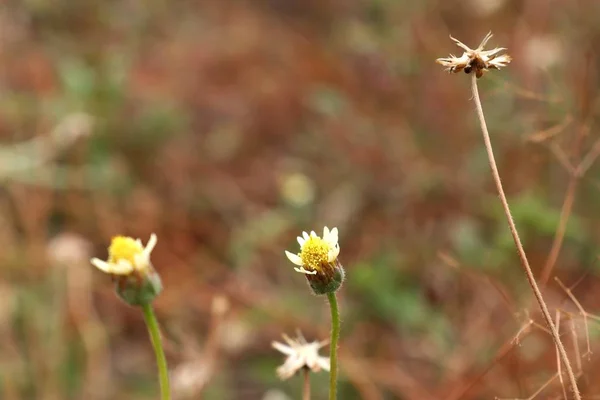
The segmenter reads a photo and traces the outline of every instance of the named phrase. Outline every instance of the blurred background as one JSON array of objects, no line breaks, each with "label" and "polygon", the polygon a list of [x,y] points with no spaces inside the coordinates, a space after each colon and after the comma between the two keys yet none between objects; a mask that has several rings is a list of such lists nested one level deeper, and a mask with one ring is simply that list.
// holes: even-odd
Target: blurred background
[{"label": "blurred background", "polygon": [[[474,48],[491,29],[490,47],[505,46],[515,60],[504,70],[489,73],[478,82],[505,189],[529,257],[553,314],[558,311],[561,332],[585,399],[600,395],[600,329],[586,313],[600,313],[598,246],[600,242],[599,118],[600,3],[593,0],[482,0],[413,2],[388,0],[193,0],[184,1],[4,0],[0,9],[0,399],[157,399],[158,391],[154,358],[141,313],[116,298],[110,278],[89,265],[90,256],[104,258],[111,237],[120,233],[147,240],[153,231],[159,236],[152,258],[166,288],[156,302],[177,399],[299,399],[301,377],[279,382],[274,371],[285,359],[270,344],[300,329],[309,341],[325,339],[329,333],[329,311],[325,299],[311,295],[304,278],[284,256],[284,249],[297,251],[296,236],[303,231],[338,226],[347,281],[339,293],[342,316],[340,399],[449,399],[528,398],[549,383],[536,398],[562,398],[555,353],[520,266],[490,175],[469,89],[469,76],[446,74],[434,59],[462,52],[449,38],[449,33]],[[327,398],[327,372],[313,375],[313,399]]]}]

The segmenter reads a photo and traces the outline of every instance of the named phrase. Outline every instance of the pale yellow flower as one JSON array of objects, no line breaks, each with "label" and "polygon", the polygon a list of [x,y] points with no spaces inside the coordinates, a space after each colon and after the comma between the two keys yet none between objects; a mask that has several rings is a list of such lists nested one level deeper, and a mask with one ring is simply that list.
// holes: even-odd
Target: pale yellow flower
[{"label": "pale yellow flower", "polygon": [[276,372],[280,379],[284,380],[289,378],[302,368],[308,368],[313,372],[317,372],[321,370],[329,371],[330,367],[330,361],[328,357],[323,357],[318,354],[319,349],[328,344],[328,341],[321,341],[307,342],[300,332],[298,332],[298,338],[292,339],[284,334],[283,337],[288,345],[274,341],[272,342],[272,346],[279,351],[287,356],[284,364],[277,368]]},{"label": "pale yellow flower", "polygon": [[338,229],[334,228],[330,231],[328,227],[324,227],[323,238],[319,237],[313,230],[310,234],[303,232],[302,236],[298,236],[297,239],[300,246],[300,251],[297,255],[285,250],[286,257],[293,263],[299,267],[294,268],[298,272],[309,275],[314,275],[320,272],[324,272],[324,269],[329,269],[335,263],[340,252],[340,247],[338,241]]},{"label": "pale yellow flower", "polygon": [[489,32],[484,38],[480,44],[476,49],[472,49],[450,35],[450,37],[456,44],[465,51],[459,58],[451,54],[448,58],[439,58],[435,61],[444,66],[448,72],[452,72],[457,73],[464,70],[468,74],[474,71],[478,79],[489,69],[499,69],[506,66],[512,59],[510,55],[506,54],[497,54],[507,49],[501,47],[490,50],[484,50],[484,47],[493,35]]},{"label": "pale yellow flower", "polygon": [[92,258],[91,263],[96,267],[104,272],[114,275],[128,275],[137,272],[145,274],[152,270],[152,265],[150,259],[150,255],[157,242],[157,237],[153,233],[144,248],[140,239],[134,239],[130,237],[122,236],[118,236],[114,237],[108,250],[109,254],[108,260],[104,261],[97,258]]}]

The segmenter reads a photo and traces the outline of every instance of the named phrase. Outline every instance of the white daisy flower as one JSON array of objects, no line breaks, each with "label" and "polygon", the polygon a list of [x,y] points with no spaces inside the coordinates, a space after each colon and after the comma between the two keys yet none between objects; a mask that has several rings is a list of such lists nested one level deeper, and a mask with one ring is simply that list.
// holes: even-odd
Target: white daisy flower
[{"label": "white daisy flower", "polygon": [[328,227],[324,227],[323,238],[319,237],[313,230],[310,234],[303,232],[302,236],[298,236],[297,239],[300,246],[300,252],[295,254],[285,250],[285,253],[289,260],[297,266],[295,271],[309,275],[314,275],[335,263],[340,252],[340,247],[338,241],[338,229],[334,227],[331,231]]}]

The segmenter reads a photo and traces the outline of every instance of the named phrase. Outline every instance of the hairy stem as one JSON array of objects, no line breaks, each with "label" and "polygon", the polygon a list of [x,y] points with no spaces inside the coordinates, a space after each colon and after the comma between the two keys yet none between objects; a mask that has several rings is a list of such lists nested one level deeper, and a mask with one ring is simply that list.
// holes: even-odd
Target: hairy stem
[{"label": "hairy stem", "polygon": [[478,91],[476,74],[471,74],[472,93],[484,140],[486,150],[493,177],[514,242],[517,249],[522,266],[525,271],[528,281],[541,310],[544,319],[549,328],[563,364],[567,373],[575,400],[581,400],[581,398],[575,377],[566,352],[545,302],[536,282],[518,234],[503,188],[495,160],[494,154],[483,111]]},{"label": "hairy stem", "polygon": [[162,344],[159,327],[156,317],[151,304],[147,303],[142,306],[144,317],[149,333],[154,350],[158,367],[161,396],[161,400],[171,400],[167,363]]},{"label": "hairy stem", "polygon": [[337,397],[337,375],[338,371],[337,354],[338,342],[340,330],[340,322],[338,305],[335,292],[327,293],[327,296],[330,304],[331,314],[331,322],[332,326],[331,330],[330,349],[330,377],[329,400],[335,400]]}]

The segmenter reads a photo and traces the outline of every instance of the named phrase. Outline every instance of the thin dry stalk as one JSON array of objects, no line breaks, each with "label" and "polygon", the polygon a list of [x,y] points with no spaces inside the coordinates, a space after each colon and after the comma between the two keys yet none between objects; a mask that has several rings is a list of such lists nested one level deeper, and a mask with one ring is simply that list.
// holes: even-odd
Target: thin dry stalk
[{"label": "thin dry stalk", "polygon": [[[564,398],[567,399],[566,389],[564,383],[562,375],[560,356],[557,349],[556,354],[557,370],[559,379],[563,393]],[[560,311],[556,309],[556,327],[559,332],[560,329]]]},{"label": "thin dry stalk", "polygon": [[540,280],[540,284],[544,287],[547,283],[550,277],[552,271],[557,261],[564,239],[568,223],[572,210],[574,202],[576,189],[578,185],[579,178],[576,174],[572,174],[570,178],[568,187],[562,207],[558,226],[554,238],[550,252],[541,273]]},{"label": "thin dry stalk", "polygon": [[[578,339],[576,332],[576,328],[574,319],[570,319],[570,330],[572,342],[573,347],[575,352],[577,369],[578,369],[578,374],[581,374],[582,370],[581,352],[580,351]],[[586,334],[587,336],[587,331]]]},{"label": "thin dry stalk", "polygon": [[591,353],[591,347],[589,337],[588,313],[586,312],[581,304],[573,294],[570,288],[568,288],[556,277],[555,280],[575,305],[579,311],[583,318],[584,327],[586,334],[587,355],[589,356]]},{"label": "thin dry stalk", "polygon": [[[600,154],[600,139],[594,145],[590,151],[584,156],[582,161],[574,168],[568,160],[566,156],[557,145],[553,144],[551,148],[561,163],[570,173],[570,180],[561,210],[559,225],[555,234],[551,250],[542,271],[540,278],[540,284],[545,287],[555,266],[564,240],[567,224],[571,214],[574,202],[576,189],[581,179]],[[579,129],[578,142],[576,148],[578,154],[579,145],[583,138],[589,130],[589,126],[585,125]]]},{"label": "thin dry stalk", "polygon": [[527,322],[520,329],[515,336],[513,340],[515,345],[520,345],[521,335],[522,337],[525,332],[528,332],[530,328],[534,323],[533,319],[529,318]]},{"label": "thin dry stalk", "polygon": [[503,188],[493,152],[493,149],[485,120],[481,102],[478,91],[476,74],[471,74],[473,100],[475,101],[477,114],[479,119],[489,163],[492,170],[492,174],[506,217],[509,227],[523,267],[532,290],[542,312],[543,317],[551,332],[554,341],[568,376],[575,400],[581,400],[581,396],[566,352],[552,319],[546,304],[536,282],[518,234]]},{"label": "thin dry stalk", "polygon": [[521,327],[515,335],[508,341],[504,343],[496,353],[492,361],[472,379],[468,382],[460,387],[444,399],[446,400],[457,400],[461,399],[469,392],[488,374],[491,369],[508,355],[519,343],[522,337],[528,334],[533,323],[533,320],[529,319],[527,323]]},{"label": "thin dry stalk", "polygon": [[575,171],[576,177],[582,177],[589,169],[593,164],[600,154],[600,140],[597,140],[592,148],[585,156]]},{"label": "thin dry stalk", "polygon": [[303,390],[302,399],[305,400],[310,400],[310,370],[307,368],[303,368]]},{"label": "thin dry stalk", "polygon": [[527,140],[534,143],[542,143],[551,139],[562,133],[569,124],[573,121],[573,118],[569,113],[564,120],[564,121],[548,129],[538,131],[530,135]]},{"label": "thin dry stalk", "polygon": [[552,381],[556,379],[559,375],[557,372],[556,374],[551,377],[535,392],[530,396],[526,398],[502,398],[496,397],[495,400],[532,400],[536,398]]},{"label": "thin dry stalk", "polygon": [[569,159],[565,152],[555,143],[551,143],[549,147],[551,151],[554,155],[563,168],[572,176],[576,176],[576,169],[569,160]]}]

